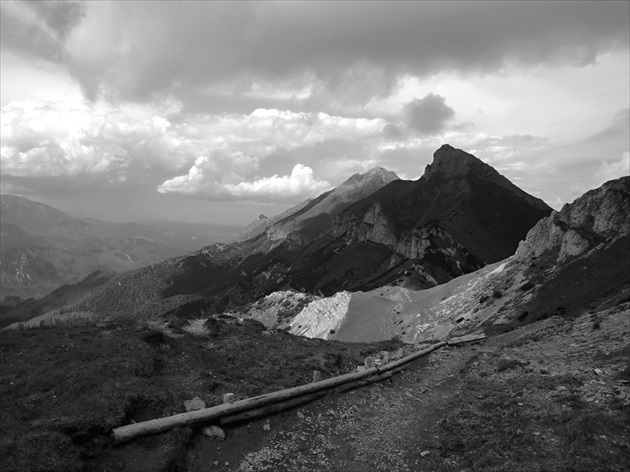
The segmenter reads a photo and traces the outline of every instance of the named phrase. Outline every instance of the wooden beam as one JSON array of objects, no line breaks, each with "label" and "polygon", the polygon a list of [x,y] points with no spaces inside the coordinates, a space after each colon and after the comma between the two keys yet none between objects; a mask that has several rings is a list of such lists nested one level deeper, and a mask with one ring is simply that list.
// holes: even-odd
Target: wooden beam
[{"label": "wooden beam", "polygon": [[358,372],[351,373],[296,387],[212,407],[179,414],[164,418],[160,418],[114,428],[112,432],[114,444],[118,444],[145,435],[158,433],[178,427],[201,423],[207,423],[222,417],[230,416],[245,411],[259,409],[268,405],[315,393],[323,390],[327,390],[388,372],[396,369],[447,344],[444,342],[440,342],[397,361],[378,368],[374,367]]}]

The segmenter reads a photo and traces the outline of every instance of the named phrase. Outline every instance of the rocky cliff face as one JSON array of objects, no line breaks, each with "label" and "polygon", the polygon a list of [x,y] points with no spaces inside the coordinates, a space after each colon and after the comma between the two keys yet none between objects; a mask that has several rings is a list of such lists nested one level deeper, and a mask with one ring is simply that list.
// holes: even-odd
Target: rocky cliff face
[{"label": "rocky cliff face", "polygon": [[553,250],[558,250],[557,262],[561,262],[569,257],[579,255],[600,244],[608,242],[630,234],[630,177],[625,177],[607,182],[599,188],[588,192],[570,204],[565,204],[560,212],[555,212],[540,221],[529,231],[525,240],[521,242],[516,253],[516,257],[521,260],[534,258]]}]

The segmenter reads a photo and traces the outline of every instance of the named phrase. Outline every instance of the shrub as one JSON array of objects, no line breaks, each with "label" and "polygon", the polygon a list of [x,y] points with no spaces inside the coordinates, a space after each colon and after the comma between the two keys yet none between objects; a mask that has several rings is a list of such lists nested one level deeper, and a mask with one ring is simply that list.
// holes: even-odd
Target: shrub
[{"label": "shrub", "polygon": [[499,361],[499,363],[497,367],[497,372],[503,372],[503,371],[521,367],[526,364],[521,361],[514,359],[513,359],[504,358]]}]

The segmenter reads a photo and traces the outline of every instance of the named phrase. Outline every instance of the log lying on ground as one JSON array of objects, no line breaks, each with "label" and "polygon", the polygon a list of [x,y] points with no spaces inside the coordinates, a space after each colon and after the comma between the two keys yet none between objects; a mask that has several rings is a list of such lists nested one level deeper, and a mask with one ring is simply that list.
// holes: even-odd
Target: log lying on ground
[{"label": "log lying on ground", "polygon": [[339,387],[306,395],[253,410],[251,410],[220,418],[220,425],[222,426],[256,418],[264,416],[308,403],[331,393],[341,393],[370,384],[390,379],[394,373],[402,371],[405,367],[398,367],[398,368],[387,372],[375,375],[359,380],[347,383]]},{"label": "log lying on ground", "polygon": [[467,343],[479,342],[487,338],[485,334],[469,334],[463,336],[451,338],[452,339],[447,340],[447,344],[450,346]]},{"label": "log lying on ground", "polygon": [[311,402],[328,394],[328,391],[324,390],[315,393],[302,396],[289,400],[272,404],[258,409],[250,410],[227,416],[220,418],[220,424],[222,426],[227,425],[264,416],[298,406]]},{"label": "log lying on ground", "polygon": [[118,444],[145,435],[158,433],[181,426],[210,422],[220,418],[236,414],[245,411],[258,409],[273,404],[315,393],[324,390],[329,390],[347,384],[392,371],[447,344],[444,342],[440,342],[397,361],[381,367],[375,367],[359,372],[351,373],[296,387],[258,396],[228,404],[223,404],[208,408],[187,412],[164,418],[159,418],[115,428],[112,432],[114,444]]}]

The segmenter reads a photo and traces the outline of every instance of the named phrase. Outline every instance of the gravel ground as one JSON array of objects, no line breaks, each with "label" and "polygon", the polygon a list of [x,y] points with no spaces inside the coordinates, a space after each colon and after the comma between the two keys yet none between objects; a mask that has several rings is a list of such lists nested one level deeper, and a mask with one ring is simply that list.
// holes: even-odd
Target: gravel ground
[{"label": "gravel ground", "polygon": [[[246,472],[253,471],[417,471],[430,455],[431,433],[445,406],[456,392],[459,372],[477,351],[476,345],[454,348],[444,348],[411,364],[408,369],[387,381],[329,397],[299,409],[289,411],[239,427],[225,429],[229,439],[220,444],[203,439],[195,445],[190,463],[192,471],[217,470]],[[266,431],[262,428],[267,420],[271,431]]]}]

